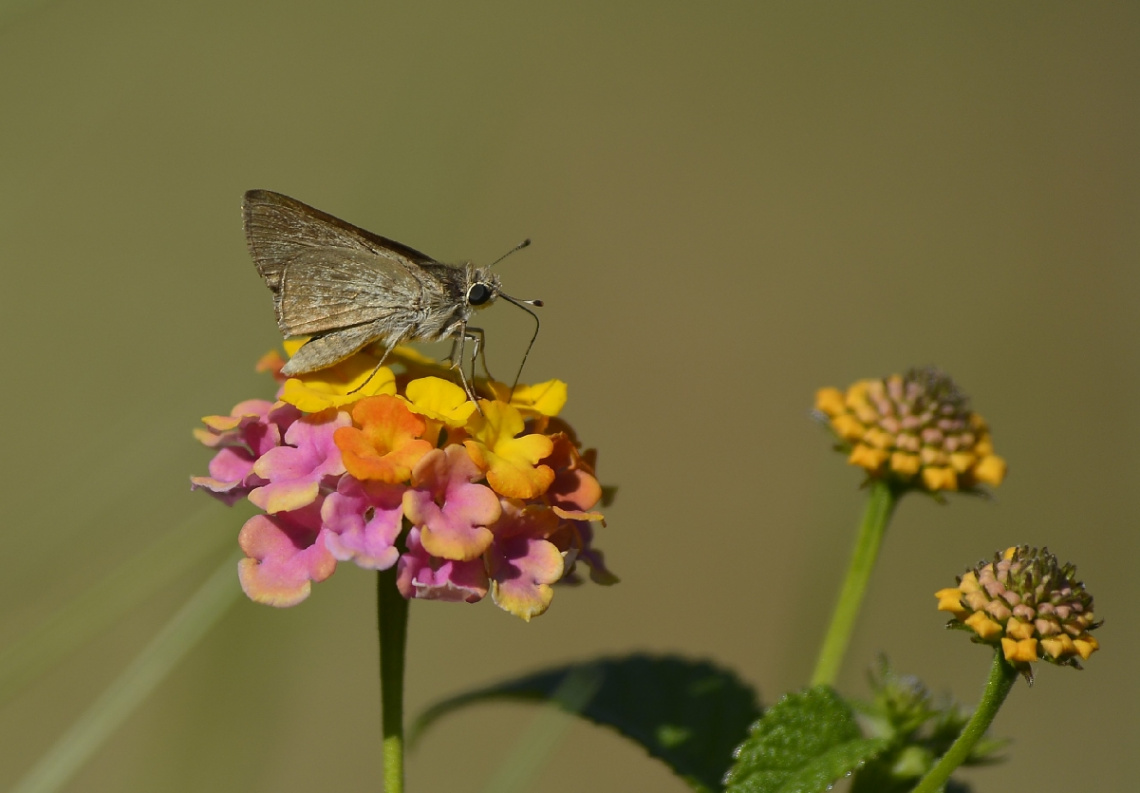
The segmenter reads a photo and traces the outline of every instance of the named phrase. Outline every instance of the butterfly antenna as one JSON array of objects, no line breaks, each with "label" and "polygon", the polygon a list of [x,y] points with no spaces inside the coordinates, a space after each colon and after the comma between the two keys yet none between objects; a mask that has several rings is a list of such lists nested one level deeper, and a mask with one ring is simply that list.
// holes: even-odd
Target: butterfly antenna
[{"label": "butterfly antenna", "polygon": [[496,265],[512,254],[527,247],[531,244],[531,240],[527,238],[510,250],[501,256],[489,265],[488,264],[488,269]]},{"label": "butterfly antenna", "polygon": [[[537,314],[527,306],[540,307],[544,305],[542,300],[519,300],[500,292],[499,296],[524,310],[534,318],[537,326],[527,347],[513,383],[508,398],[509,402],[518,383],[527,359],[540,330],[540,320]],[[530,242],[528,240],[518,247],[523,247]]]}]

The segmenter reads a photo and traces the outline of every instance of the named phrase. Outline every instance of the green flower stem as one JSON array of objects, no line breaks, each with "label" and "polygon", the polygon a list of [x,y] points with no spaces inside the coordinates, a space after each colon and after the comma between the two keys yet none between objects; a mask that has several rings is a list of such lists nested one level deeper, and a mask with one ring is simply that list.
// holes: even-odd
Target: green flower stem
[{"label": "green flower stem", "polygon": [[397,576],[395,564],[389,569],[378,572],[377,591],[382,717],[384,792],[389,793],[402,793],[404,789],[404,756],[403,691],[408,610],[409,601],[402,596],[396,585]]},{"label": "green flower stem", "polygon": [[870,485],[868,500],[847,574],[813,674],[811,685],[833,685],[843,661],[888,522],[901,494],[882,480],[873,480]]},{"label": "green flower stem", "polygon": [[959,737],[931,771],[921,780],[911,793],[935,793],[943,788],[953,771],[966,761],[972,750],[988,729],[1015,682],[1018,672],[1012,665],[1005,661],[1001,648],[995,652],[994,659],[981,702]]}]

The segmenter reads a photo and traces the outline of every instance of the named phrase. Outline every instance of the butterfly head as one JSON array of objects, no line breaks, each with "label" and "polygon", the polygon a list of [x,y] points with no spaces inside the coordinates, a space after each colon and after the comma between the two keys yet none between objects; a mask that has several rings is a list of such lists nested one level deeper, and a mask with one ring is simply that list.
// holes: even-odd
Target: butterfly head
[{"label": "butterfly head", "polygon": [[489,268],[474,270],[467,286],[465,297],[466,302],[470,307],[481,308],[491,304],[500,294],[501,286],[499,276],[490,272]]}]

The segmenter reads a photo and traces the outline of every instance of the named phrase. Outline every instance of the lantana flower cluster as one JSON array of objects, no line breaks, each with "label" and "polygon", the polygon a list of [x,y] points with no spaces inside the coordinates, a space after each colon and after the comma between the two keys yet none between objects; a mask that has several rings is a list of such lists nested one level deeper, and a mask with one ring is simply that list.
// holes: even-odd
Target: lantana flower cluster
[{"label": "lantana flower cluster", "polygon": [[950,624],[973,632],[977,641],[1001,647],[1006,660],[1028,675],[1029,664],[1040,659],[1056,664],[1081,668],[1078,659],[1087,660],[1100,646],[1090,632],[1102,624],[1095,619],[1092,597],[1080,581],[1072,564],[1062,564],[1047,550],[1015,545],[988,562],[981,562],[958,579],[958,586],[937,591],[938,610],[950,612],[954,618]]},{"label": "lantana flower cluster", "polygon": [[616,580],[593,545],[593,523],[603,521],[597,508],[604,494],[594,474],[595,450],[582,451],[572,427],[557,417],[566,400],[566,384],[556,380],[511,390],[495,382],[480,382],[479,388],[493,398],[471,402],[463,389],[446,378],[448,368],[400,347],[388,359],[402,371],[398,374],[365,351],[331,368],[296,378],[281,377],[282,358],[272,353],[258,365],[283,382],[276,401],[250,400],[239,403],[227,416],[206,416],[195,437],[216,451],[207,476],[193,477],[191,484],[230,504],[246,498],[262,511],[243,525],[238,540],[247,557],[239,562],[240,583],[251,600],[275,606],[293,606],[309,596],[312,583],[327,579],[340,561],[379,571],[397,565],[397,585],[403,597],[475,602],[490,592],[496,605],[526,620],[543,613],[551,603],[554,582],[577,582],[576,562],[587,564],[592,580],[608,585]]},{"label": "lantana flower cluster", "polygon": [[859,381],[843,392],[831,387],[818,390],[814,406],[839,440],[841,449],[848,453],[848,463],[865,469],[871,478],[882,479],[900,487],[912,487],[932,492],[976,489],[979,484],[999,485],[1005,477],[1006,462],[995,453],[986,421],[969,409],[969,401],[948,375],[933,367],[910,369],[906,374]]}]

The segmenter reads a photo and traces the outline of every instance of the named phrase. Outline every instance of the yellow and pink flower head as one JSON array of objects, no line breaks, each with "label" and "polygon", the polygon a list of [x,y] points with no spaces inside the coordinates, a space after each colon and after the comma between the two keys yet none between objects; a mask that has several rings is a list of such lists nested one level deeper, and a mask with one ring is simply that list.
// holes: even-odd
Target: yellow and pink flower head
[{"label": "yellow and pink flower head", "polygon": [[[603,491],[594,475],[594,450],[583,452],[571,427],[556,417],[566,401],[566,384],[556,380],[513,390],[496,383],[480,384],[493,398],[470,402],[462,388],[441,376],[447,369],[409,350],[398,349],[391,358],[403,371],[384,367],[368,380],[378,361],[364,352],[330,369],[283,381],[277,402],[250,400],[238,404],[229,416],[208,416],[195,434],[202,443],[218,450],[209,465],[209,475],[192,479],[193,487],[206,490],[229,505],[245,497],[265,512],[247,520],[238,537],[246,558],[239,563],[240,584],[251,600],[277,606],[293,606],[309,596],[312,582],[328,578],[341,560],[379,571],[396,565],[398,585],[404,597],[474,602],[488,594],[502,608],[528,621],[548,609],[556,582],[575,579],[576,561],[584,562],[593,580],[607,585],[616,581],[591,541]],[[280,357],[264,357],[258,367],[280,377]]]}]

